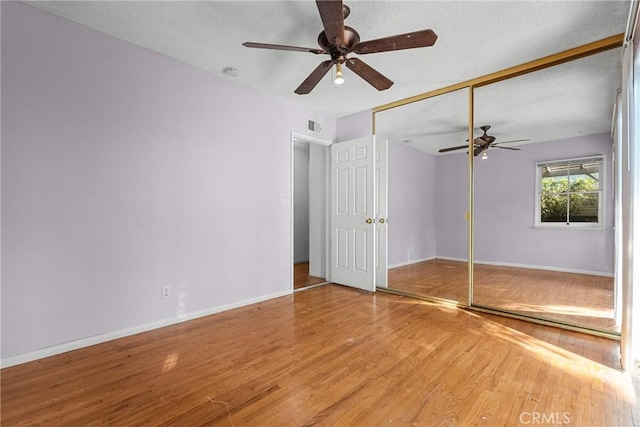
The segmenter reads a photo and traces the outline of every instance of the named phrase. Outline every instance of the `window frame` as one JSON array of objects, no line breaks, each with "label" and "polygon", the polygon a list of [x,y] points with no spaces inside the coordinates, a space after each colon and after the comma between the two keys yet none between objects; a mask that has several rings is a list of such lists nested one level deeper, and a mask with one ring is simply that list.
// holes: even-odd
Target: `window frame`
[{"label": "window frame", "polygon": [[[565,229],[592,229],[603,230],[605,227],[605,209],[604,204],[606,177],[605,165],[606,156],[602,154],[584,157],[563,159],[544,161],[537,161],[535,164],[535,199],[534,228]],[[542,167],[550,165],[560,165],[580,162],[587,162],[598,163],[599,184],[598,197],[598,222],[541,222],[542,178]],[[571,213],[567,212],[567,217]]]}]

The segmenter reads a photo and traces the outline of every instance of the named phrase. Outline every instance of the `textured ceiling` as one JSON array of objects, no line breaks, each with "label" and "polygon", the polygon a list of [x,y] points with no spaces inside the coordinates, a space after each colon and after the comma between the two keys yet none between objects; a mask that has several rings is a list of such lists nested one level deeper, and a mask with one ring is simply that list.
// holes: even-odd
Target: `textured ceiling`
[{"label": "textured ceiling", "polygon": [[[345,68],[345,84],[335,87],[329,73],[309,95],[295,95],[294,90],[320,62],[329,57],[307,53],[243,48],[244,41],[317,47],[316,39],[323,27],[314,1],[208,1],[194,2],[70,1],[27,2],[34,6],[229,79],[221,71],[228,66],[236,67],[241,74],[233,80],[292,100],[314,110],[341,116],[364,110],[496,71],[613,35],[624,32],[629,8],[629,1],[347,1],[352,11],[345,23],[359,31],[362,41],[428,28],[436,32],[438,39],[434,47],[359,56],[396,83],[389,89],[380,93]],[[477,117],[494,126],[496,136],[532,138],[532,131],[513,133],[507,128],[515,119],[504,114],[513,90],[505,82],[502,87],[483,88],[477,99],[483,106]],[[553,84],[553,76],[542,91],[537,83],[518,85],[520,106],[528,106],[531,111],[518,110],[521,123],[527,117],[536,118],[537,123],[552,123],[542,115],[551,101],[558,101],[558,97],[550,95],[556,89],[568,89],[565,85]],[[588,78],[582,66],[558,72],[565,83]],[[581,111],[588,117],[602,112],[600,101],[583,100]],[[459,120],[444,116],[438,124],[429,127],[429,132],[452,133],[439,126],[460,126]],[[589,91],[602,94],[620,83],[601,80],[601,85],[590,84]],[[616,67],[616,55],[606,58],[605,67]],[[403,139],[419,140],[420,129],[414,129],[414,136],[398,135]],[[609,92],[607,106],[609,112],[614,94]],[[580,132],[591,132],[586,127]]]}]

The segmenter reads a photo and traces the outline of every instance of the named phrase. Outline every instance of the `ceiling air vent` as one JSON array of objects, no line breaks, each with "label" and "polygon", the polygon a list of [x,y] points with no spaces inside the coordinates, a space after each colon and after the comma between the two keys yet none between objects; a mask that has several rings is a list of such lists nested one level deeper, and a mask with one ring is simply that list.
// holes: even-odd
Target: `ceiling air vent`
[{"label": "ceiling air vent", "polygon": [[321,124],[318,122],[308,119],[307,122],[307,130],[311,132],[318,133],[322,132],[321,131]]}]

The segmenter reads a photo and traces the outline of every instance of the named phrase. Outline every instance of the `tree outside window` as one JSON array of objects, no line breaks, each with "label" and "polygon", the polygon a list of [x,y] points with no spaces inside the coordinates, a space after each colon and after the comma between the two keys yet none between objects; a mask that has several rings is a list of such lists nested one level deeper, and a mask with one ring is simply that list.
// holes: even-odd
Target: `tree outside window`
[{"label": "tree outside window", "polygon": [[601,221],[601,199],[602,187],[601,178],[602,158],[591,158],[566,161],[538,163],[538,180],[539,210],[536,222],[540,225],[559,225],[584,224],[599,225]]}]

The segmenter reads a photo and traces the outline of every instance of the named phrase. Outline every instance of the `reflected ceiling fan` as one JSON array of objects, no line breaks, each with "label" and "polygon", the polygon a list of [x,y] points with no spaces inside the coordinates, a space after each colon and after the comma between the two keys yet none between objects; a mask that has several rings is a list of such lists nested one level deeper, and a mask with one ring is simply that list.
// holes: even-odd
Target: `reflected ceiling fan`
[{"label": "reflected ceiling fan", "polygon": [[360,36],[356,30],[343,24],[351,10],[339,0],[316,0],[317,5],[324,28],[318,37],[319,48],[308,48],[292,46],[249,42],[242,43],[245,47],[326,54],[332,58],[321,63],[302,83],[295,91],[296,94],[309,94],[335,63],[336,67],[336,85],[344,82],[342,75],[342,64],[346,63],[347,67],[374,87],[380,91],[387,89],[392,86],[393,82],[358,58],[347,58],[348,54],[353,52],[360,55],[366,54],[433,46],[438,36],[430,29],[386,37],[370,41],[360,42]]},{"label": "reflected ceiling fan", "polygon": [[[496,138],[486,133],[492,127],[489,125],[485,125],[480,127],[483,131],[483,135],[474,139],[474,156],[478,156],[482,152],[482,159],[487,159],[487,150],[490,148],[498,148],[512,150],[521,150],[518,148],[510,147],[506,147],[498,144],[516,143],[515,142],[529,141],[529,139],[522,139],[499,142],[495,142]],[[463,149],[468,149],[468,144],[459,146],[444,148],[439,150],[440,153]]]}]

